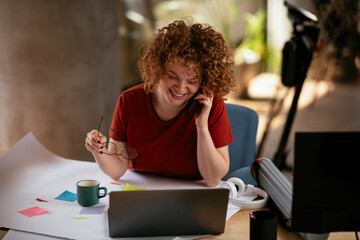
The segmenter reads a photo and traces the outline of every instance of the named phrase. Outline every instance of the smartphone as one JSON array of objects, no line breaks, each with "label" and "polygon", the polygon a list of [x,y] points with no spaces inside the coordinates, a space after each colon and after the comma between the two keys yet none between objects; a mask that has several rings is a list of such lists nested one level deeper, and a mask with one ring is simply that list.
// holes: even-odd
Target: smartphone
[{"label": "smartphone", "polygon": [[187,112],[186,111],[186,115],[187,117],[190,112],[194,104],[196,105],[195,100],[195,98],[202,90],[200,86],[194,95],[190,100],[189,102],[189,106]]}]

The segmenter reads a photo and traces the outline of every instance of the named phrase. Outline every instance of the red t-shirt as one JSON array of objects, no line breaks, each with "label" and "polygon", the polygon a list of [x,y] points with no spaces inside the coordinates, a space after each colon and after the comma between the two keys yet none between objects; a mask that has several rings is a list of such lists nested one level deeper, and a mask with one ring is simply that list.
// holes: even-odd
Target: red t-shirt
[{"label": "red t-shirt", "polygon": [[[112,127],[121,141],[127,142],[128,146],[135,148],[139,155],[138,159],[130,160],[130,170],[150,172],[165,176],[177,177],[187,179],[202,179],[197,164],[197,134],[194,115],[194,106],[190,113],[186,116],[187,107],[173,119],[169,121],[162,121],[158,116],[152,102],[152,94],[146,94],[143,83],[125,91],[120,96],[113,116]],[[233,139],[224,101],[215,97],[213,103],[209,118],[209,130],[215,146],[217,148],[225,146],[231,143]],[[119,140],[113,133],[109,130],[109,136],[115,140]]]}]

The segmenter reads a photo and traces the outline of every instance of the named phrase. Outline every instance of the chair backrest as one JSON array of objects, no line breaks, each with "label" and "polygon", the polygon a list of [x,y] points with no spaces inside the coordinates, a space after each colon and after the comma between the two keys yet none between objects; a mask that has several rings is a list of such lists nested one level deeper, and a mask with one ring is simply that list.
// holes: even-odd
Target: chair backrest
[{"label": "chair backrest", "polygon": [[230,174],[234,171],[244,167],[248,167],[254,162],[255,158],[256,139],[258,124],[258,116],[256,112],[248,107],[226,103],[226,107],[232,131],[234,142],[229,145],[230,166],[229,173]]}]

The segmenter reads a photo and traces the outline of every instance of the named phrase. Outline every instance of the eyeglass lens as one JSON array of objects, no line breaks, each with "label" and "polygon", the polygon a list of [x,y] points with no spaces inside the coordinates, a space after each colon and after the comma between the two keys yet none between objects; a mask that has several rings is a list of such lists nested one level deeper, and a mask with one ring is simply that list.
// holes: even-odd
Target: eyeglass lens
[{"label": "eyeglass lens", "polygon": [[[115,143],[111,142],[108,141],[105,145],[105,149],[103,151],[104,154],[111,155],[120,155],[127,159],[135,159],[139,156],[137,152],[134,148],[130,147],[125,144],[124,149],[123,147],[120,153],[119,153],[117,149],[117,145]],[[111,130],[115,135],[118,141],[120,141],[119,137],[118,137],[112,127]],[[103,115],[98,126],[98,131],[99,131],[101,124],[103,120]]]}]

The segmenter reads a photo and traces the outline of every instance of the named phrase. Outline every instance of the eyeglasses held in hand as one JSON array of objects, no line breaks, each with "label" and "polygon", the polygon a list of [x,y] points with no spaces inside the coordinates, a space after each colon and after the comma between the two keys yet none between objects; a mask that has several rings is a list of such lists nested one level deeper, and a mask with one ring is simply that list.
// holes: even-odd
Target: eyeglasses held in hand
[{"label": "eyeglasses held in hand", "polygon": [[[105,144],[105,150],[103,150],[103,154],[110,155],[116,155],[121,156],[126,159],[128,160],[132,160],[138,158],[139,156],[139,155],[135,148],[129,146],[124,142],[121,141],[120,139],[112,128],[111,129],[111,130],[115,135],[118,141],[122,142],[125,145],[124,146],[121,151],[120,154],[117,149],[117,145],[114,143],[109,141],[110,139],[109,137],[108,141]],[[102,117],[99,124],[98,129],[98,133],[103,119],[103,117]],[[110,147],[110,143],[111,145],[112,143],[112,147]]]}]

